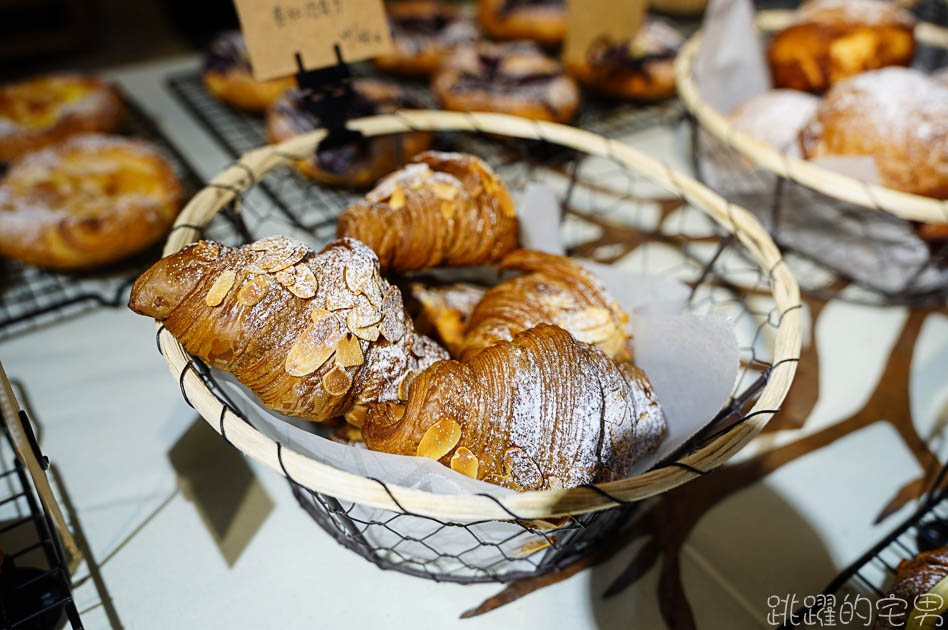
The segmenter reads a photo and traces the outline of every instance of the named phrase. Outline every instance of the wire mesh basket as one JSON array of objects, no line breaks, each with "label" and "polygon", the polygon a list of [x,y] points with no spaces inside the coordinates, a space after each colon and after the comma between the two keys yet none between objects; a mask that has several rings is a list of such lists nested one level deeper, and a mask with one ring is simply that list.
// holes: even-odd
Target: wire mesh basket
[{"label": "wire mesh basket", "polygon": [[[723,314],[732,322],[740,344],[741,368],[729,402],[672,456],[644,474],[622,480],[567,489],[505,494],[438,494],[347,472],[292,450],[253,425],[245,408],[229,396],[211,369],[189,355],[167,330],[158,325],[157,343],[186,400],[233,446],[287,477],[299,502],[336,540],[382,567],[439,580],[463,582],[507,581],[560,568],[586,553],[628,519],[637,501],[675,487],[722,464],[754,437],[778,410],[792,380],[799,354],[801,310],[797,285],[773,242],[752,216],[701,185],[624,144],[570,127],[494,114],[466,114],[431,111],[406,111],[354,121],[349,125],[369,136],[420,130],[438,132],[436,148],[468,151],[481,156],[494,167],[516,198],[530,182],[542,182],[557,194],[564,209],[563,227],[572,253],[608,263],[621,259],[624,268],[676,278],[689,286],[688,311],[698,314]],[[223,208],[250,195],[273,176],[285,176],[290,164],[315,150],[325,133],[321,130],[247,153],[194,197],[182,213],[164,251],[167,255],[204,235],[202,227]],[[350,193],[343,196],[334,206],[323,197],[304,199],[293,210],[300,220],[289,223],[278,210],[270,213],[271,222],[247,223],[253,239],[281,230],[318,247],[334,237],[332,226],[304,229],[310,218],[341,213]]]},{"label": "wire mesh basket", "polygon": [[[948,240],[925,241],[916,235],[916,223],[948,225],[948,202],[869,183],[782,153],[734,127],[725,115],[715,110],[700,94],[691,71],[702,42],[700,30],[683,47],[676,61],[676,77],[679,95],[692,123],[692,153],[696,177],[731,200],[751,210],[764,225],[784,252],[800,254],[828,269],[832,273],[871,290],[859,299],[875,303],[938,304],[948,299]],[[926,22],[919,22],[915,34],[919,45],[914,64],[929,72],[948,64],[948,30]],[[757,22],[762,31],[776,31],[789,23],[791,11],[760,11]],[[942,2],[922,2],[916,9],[922,18],[948,23],[948,7]],[[818,294],[834,293],[820,281],[802,281],[803,289]]]},{"label": "wire mesh basket", "polygon": [[869,627],[878,608],[878,602],[884,598],[892,585],[900,563],[914,558],[921,553],[948,546],[948,490],[941,485],[948,471],[948,465],[942,467],[931,489],[914,512],[882,539],[837,575],[820,594],[806,597],[803,605],[788,616],[781,628],[822,627],[826,619],[839,617],[840,607],[845,604],[852,612],[848,619],[858,627]]},{"label": "wire mesh basket", "polygon": [[[126,293],[134,279],[148,264],[160,255],[160,249],[157,245],[129,259],[97,270],[70,272],[47,270],[9,260],[0,260],[0,340],[12,337],[100,306],[116,307],[124,304]],[[127,112],[121,133],[151,142],[169,162],[182,182],[187,193],[192,194],[203,185],[191,166],[161,132],[150,118],[126,96],[124,100]]]}]

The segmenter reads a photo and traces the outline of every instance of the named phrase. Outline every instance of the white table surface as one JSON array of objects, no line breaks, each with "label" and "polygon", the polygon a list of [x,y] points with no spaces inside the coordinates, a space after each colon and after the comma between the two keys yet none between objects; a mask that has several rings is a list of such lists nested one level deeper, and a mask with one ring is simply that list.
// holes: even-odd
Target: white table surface
[{"label": "white table surface", "polygon": [[[608,562],[479,617],[459,622],[458,615],[500,590],[500,586],[439,584],[379,569],[334,542],[298,506],[283,478],[247,459],[274,507],[234,564],[229,566],[192,502],[181,491],[167,452],[198,417],[185,403],[155,346],[153,322],[122,309],[99,309],[0,343],[0,357],[9,375],[24,385],[42,432],[42,449],[59,469],[122,626],[126,628],[334,628],[338,627],[485,628],[664,628],[656,601],[656,588],[661,560],[636,586],[607,601],[599,596],[643,543],[636,542]],[[876,423],[797,460],[721,502],[701,518],[682,549],[681,566],[684,587],[699,628],[767,628],[767,596],[777,593],[813,593],[909,512],[907,506],[878,526],[871,518],[901,485],[922,472],[887,424]],[[755,441],[738,460],[824,428],[861,407],[874,387],[888,353],[908,313],[904,307],[866,307],[835,300],[826,306],[813,331],[820,345],[821,395],[806,427]],[[172,99],[161,84],[167,72],[196,66],[189,58],[117,70],[111,73],[157,121],[206,178],[231,161],[214,142]],[[910,395],[918,433],[942,443],[939,430],[948,417],[948,316],[929,314],[917,342]],[[666,133],[648,132],[628,140],[688,171],[680,141]],[[112,627],[91,581],[85,580],[75,592],[87,629]],[[792,569],[782,562],[792,556]]]}]

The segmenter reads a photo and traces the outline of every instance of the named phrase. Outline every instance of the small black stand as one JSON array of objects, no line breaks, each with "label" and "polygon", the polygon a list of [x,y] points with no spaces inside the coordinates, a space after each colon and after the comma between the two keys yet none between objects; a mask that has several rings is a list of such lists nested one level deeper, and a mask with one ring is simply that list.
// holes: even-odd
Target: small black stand
[{"label": "small black stand", "polygon": [[348,65],[343,61],[339,45],[335,43],[334,48],[337,60],[337,65],[315,70],[305,70],[299,52],[295,56],[298,69],[296,77],[301,97],[302,107],[319,121],[327,131],[327,135],[319,144],[316,152],[337,147],[364,139],[363,134],[357,130],[349,129],[346,124],[354,105],[357,96],[352,86],[352,78]]}]

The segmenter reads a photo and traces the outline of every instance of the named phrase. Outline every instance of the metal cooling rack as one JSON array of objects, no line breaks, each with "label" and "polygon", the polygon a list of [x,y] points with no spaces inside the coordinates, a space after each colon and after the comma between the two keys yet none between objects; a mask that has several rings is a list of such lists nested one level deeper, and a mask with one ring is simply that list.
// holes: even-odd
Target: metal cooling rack
[{"label": "metal cooling rack", "polygon": [[[858,598],[865,598],[871,605],[871,609],[875,612],[877,602],[885,597],[892,584],[900,563],[905,560],[911,560],[921,553],[948,545],[948,488],[941,487],[948,468],[947,464],[940,472],[930,492],[917,510],[900,524],[890,533],[856,560],[829,583],[819,596],[813,596],[813,602],[796,611],[781,628],[823,627],[821,616],[824,610]],[[862,627],[873,627],[867,623]]]},{"label": "metal cooling rack", "polygon": [[[130,259],[103,269],[86,272],[54,272],[7,260],[0,260],[0,341],[100,306],[116,307],[123,304],[126,292],[134,280],[149,263],[160,257],[160,245],[156,245]],[[122,134],[146,140],[154,144],[169,161],[184,185],[186,199],[203,185],[201,180],[185,159],[159,130],[155,123],[126,96],[127,117]]]}]

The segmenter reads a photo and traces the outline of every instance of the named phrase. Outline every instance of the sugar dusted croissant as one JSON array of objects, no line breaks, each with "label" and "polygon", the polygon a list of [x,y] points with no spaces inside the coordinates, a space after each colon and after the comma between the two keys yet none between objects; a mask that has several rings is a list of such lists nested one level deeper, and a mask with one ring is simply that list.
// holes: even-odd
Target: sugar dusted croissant
[{"label": "sugar dusted croissant", "polygon": [[541,325],[516,335],[512,342],[500,342],[466,361],[442,361],[428,368],[411,383],[407,404],[386,403],[370,407],[362,432],[369,449],[394,453],[430,457],[468,476],[518,490],[532,490],[567,487],[625,477],[637,461],[657,448],[666,430],[664,415],[647,378],[631,364],[616,364],[594,346],[579,342],[559,326]]},{"label": "sugar dusted croissant", "polygon": [[600,280],[578,263],[565,257],[532,250],[516,250],[505,257],[497,266],[503,270],[516,269],[525,273],[497,285],[486,292],[469,317],[459,356],[467,358],[500,341],[509,341],[520,332],[543,323],[556,325],[568,331],[580,341],[596,345],[611,358],[628,356],[627,344],[629,340],[626,330],[629,317],[608,293]]},{"label": "sugar dusted croissant", "polygon": [[400,272],[425,269],[436,266],[477,265],[495,262],[517,246],[517,220],[512,201],[504,184],[485,162],[472,155],[429,151],[416,157],[415,162],[387,177],[361,201],[347,208],[337,222],[337,236],[355,238],[367,244],[377,253],[382,269]]},{"label": "sugar dusted croissant", "polygon": [[415,324],[418,330],[429,335],[435,335],[448,350],[452,357],[459,357],[464,345],[464,340],[468,321],[472,312],[487,290],[480,286],[461,282],[442,286],[433,286],[416,282],[411,285],[410,295],[419,303],[420,311],[415,317]]},{"label": "sugar dusted croissant", "polygon": [[380,277],[377,258],[366,245],[349,239],[334,241],[317,254],[303,244],[278,235],[236,249],[203,240],[157,262],[134,283],[129,304],[133,311],[161,320],[187,351],[214,367],[228,371],[261,398],[263,404],[282,413],[318,422],[348,412],[355,406],[398,399],[400,387],[404,398],[409,376],[448,355],[434,342],[416,333],[402,303],[400,291]]}]

